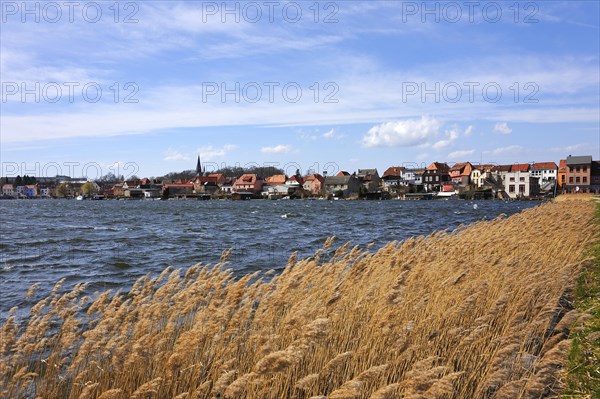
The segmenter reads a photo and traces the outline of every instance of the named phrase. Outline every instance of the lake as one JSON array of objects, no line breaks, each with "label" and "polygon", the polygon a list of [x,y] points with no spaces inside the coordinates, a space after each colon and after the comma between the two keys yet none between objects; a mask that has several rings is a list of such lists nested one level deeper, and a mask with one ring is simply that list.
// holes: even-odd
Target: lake
[{"label": "lake", "polygon": [[84,201],[62,200],[0,200],[1,237],[0,244],[0,321],[6,319],[7,310],[15,306],[26,307],[24,296],[30,284],[40,283],[39,297],[46,295],[58,279],[66,278],[65,289],[84,281],[89,283],[89,292],[111,289],[127,290],[136,279],[148,273],[157,274],[168,266],[183,268],[199,263],[215,263],[223,251],[233,247],[230,267],[239,275],[261,270],[281,270],[292,252],[297,251],[300,257],[312,256],[331,235],[338,237],[334,249],[348,241],[361,246],[374,242],[373,251],[393,240],[403,240],[411,236],[428,234],[440,229],[454,229],[459,225],[496,217],[502,213],[510,215],[540,203],[533,202],[473,201],[262,201]]}]

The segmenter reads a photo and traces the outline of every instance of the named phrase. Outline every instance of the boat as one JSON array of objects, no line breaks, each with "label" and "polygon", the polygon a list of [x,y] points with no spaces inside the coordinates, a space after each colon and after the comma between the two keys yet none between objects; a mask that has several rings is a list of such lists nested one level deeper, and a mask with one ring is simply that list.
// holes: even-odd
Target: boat
[{"label": "boat", "polygon": [[81,195],[80,195],[76,197],[76,200],[80,201],[84,199],[85,198]]}]

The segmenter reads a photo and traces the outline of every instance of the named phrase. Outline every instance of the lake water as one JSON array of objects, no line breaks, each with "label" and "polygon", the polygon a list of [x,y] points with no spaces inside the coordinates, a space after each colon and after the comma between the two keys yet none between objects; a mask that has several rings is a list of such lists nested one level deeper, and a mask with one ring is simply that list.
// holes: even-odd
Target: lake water
[{"label": "lake water", "polygon": [[1,237],[0,244],[0,321],[5,319],[8,310],[14,306],[24,307],[24,295],[31,284],[40,282],[40,295],[46,294],[58,279],[66,278],[65,289],[83,281],[89,282],[89,292],[111,289],[128,289],[137,278],[149,273],[158,273],[168,266],[184,268],[200,262],[211,263],[218,261],[222,251],[233,247],[231,266],[239,275],[259,270],[282,269],[293,250],[301,257],[311,256],[331,235],[338,237],[335,247],[349,241],[362,246],[374,242],[374,250],[393,240],[403,240],[410,236],[426,234],[487,218],[491,219],[503,213],[509,215],[539,204],[534,202],[470,201],[165,201],[133,201],[7,200],[0,202]]}]

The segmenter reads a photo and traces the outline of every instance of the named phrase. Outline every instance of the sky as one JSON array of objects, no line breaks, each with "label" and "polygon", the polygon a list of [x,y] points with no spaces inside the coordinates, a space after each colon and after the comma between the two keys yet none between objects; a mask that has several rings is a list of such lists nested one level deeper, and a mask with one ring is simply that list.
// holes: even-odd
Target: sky
[{"label": "sky", "polygon": [[596,1],[471,2],[373,1],[239,1],[20,2],[0,1],[0,73],[1,77],[0,144],[1,175],[69,176],[96,178],[109,172],[126,176],[158,176],[195,167],[198,154],[208,171],[223,166],[274,165],[292,174],[299,168],[303,173],[378,168],[381,174],[389,165],[424,166],[432,162],[519,163],[557,161],[569,155],[590,155],[600,160],[600,3]]}]

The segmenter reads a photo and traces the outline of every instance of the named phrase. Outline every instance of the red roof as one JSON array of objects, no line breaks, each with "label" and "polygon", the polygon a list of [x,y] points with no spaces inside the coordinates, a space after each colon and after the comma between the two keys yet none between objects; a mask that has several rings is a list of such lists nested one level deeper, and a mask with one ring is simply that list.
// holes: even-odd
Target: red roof
[{"label": "red roof", "polygon": [[350,176],[350,173],[346,171],[341,171],[335,176],[341,176],[339,177],[346,176]]},{"label": "red roof", "polygon": [[530,169],[530,165],[528,164],[512,164],[511,167],[510,172],[528,172]]},{"label": "red roof", "polygon": [[558,169],[558,168],[555,162],[542,162],[538,163],[534,163],[531,167],[533,169]]},{"label": "red roof", "polygon": [[397,166],[394,167],[390,167],[384,172],[383,177],[392,176],[401,176],[402,171],[406,170],[407,169],[405,167]]}]

